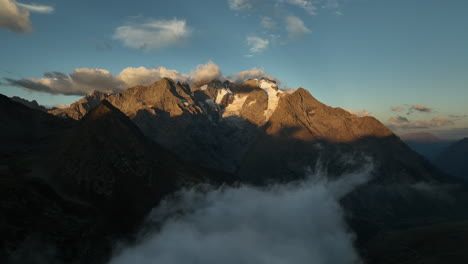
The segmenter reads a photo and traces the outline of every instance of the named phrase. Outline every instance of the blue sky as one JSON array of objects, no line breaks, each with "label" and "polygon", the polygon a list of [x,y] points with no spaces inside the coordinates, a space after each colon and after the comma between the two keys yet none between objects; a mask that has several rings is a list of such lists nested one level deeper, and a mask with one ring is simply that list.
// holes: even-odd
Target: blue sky
[{"label": "blue sky", "polygon": [[[186,0],[158,1],[151,0],[131,1],[79,1],[37,0],[30,2],[0,0],[0,93],[36,100],[43,105],[69,104],[81,97],[77,95],[62,95],[62,84],[56,82],[53,90],[42,92],[32,91],[30,81],[26,86],[24,80],[30,79],[41,84],[50,84],[44,78],[44,73],[55,72],[70,74],[74,77],[87,76],[95,69],[100,69],[99,78],[106,78],[107,85],[120,85],[119,73],[128,67],[154,69],[161,66],[188,75],[199,65],[211,61],[220,68],[224,76],[256,68],[263,69],[266,73],[282,81],[285,87],[305,87],[318,99],[329,105],[355,111],[359,114],[371,114],[398,133],[430,131],[444,138],[468,137],[468,21],[468,2],[464,0],[218,0],[191,1]],[[85,68],[88,75],[71,74],[76,70]],[[80,94],[93,85],[78,88],[73,94]],[[17,13],[7,10],[6,6],[15,6]],[[49,74],[46,78],[58,78]]]}]

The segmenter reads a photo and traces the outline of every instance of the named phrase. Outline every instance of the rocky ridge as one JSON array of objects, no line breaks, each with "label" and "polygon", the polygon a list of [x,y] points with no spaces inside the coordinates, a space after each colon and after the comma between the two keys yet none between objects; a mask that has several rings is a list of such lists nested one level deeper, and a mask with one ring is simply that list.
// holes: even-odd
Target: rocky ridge
[{"label": "rocky ridge", "polygon": [[95,91],[87,95],[83,98],[72,104],[68,108],[60,109],[53,109],[48,111],[50,114],[64,118],[70,118],[78,120],[85,116],[87,112],[88,112],[93,108],[97,106],[100,102],[109,96],[109,94],[104,93],[97,91]]},{"label": "rocky ridge", "polygon": [[[146,135],[167,148],[172,149],[184,159],[195,161],[210,167],[234,172],[238,170],[245,153],[260,134],[279,136],[287,131],[294,130],[294,133],[286,136],[308,141],[320,139],[335,142],[350,142],[366,136],[375,137],[387,137],[393,133],[372,117],[357,117],[339,108],[331,108],[321,103],[311,96],[309,92],[301,88],[290,94],[279,90],[276,82],[265,79],[251,79],[239,84],[214,80],[210,82],[198,83],[191,87],[186,84],[176,83],[169,79],[163,79],[148,86],[135,86],[121,93],[109,96],[107,100],[130,118]],[[68,116],[79,119],[83,109],[73,106],[68,109],[56,110],[55,114]]]}]

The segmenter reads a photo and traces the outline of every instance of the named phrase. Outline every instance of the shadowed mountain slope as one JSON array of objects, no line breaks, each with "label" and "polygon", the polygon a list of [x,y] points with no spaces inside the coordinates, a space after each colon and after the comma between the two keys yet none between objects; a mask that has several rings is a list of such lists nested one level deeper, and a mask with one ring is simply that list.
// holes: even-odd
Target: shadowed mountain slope
[{"label": "shadowed mountain slope", "polygon": [[113,241],[132,234],[147,213],[165,196],[184,186],[208,182],[213,184],[230,183],[234,180],[232,176],[223,172],[206,169],[194,164],[180,160],[177,156],[145,137],[134,123],[107,101],[103,101],[78,122],[67,119],[61,119],[12,101],[0,95],[0,122],[7,125],[1,135],[0,158],[0,263],[30,263],[40,261],[47,263],[104,263],[110,254]]},{"label": "shadowed mountain slope", "polygon": [[434,163],[443,171],[451,175],[468,180],[468,138],[465,138],[456,142],[448,147],[435,159]]}]

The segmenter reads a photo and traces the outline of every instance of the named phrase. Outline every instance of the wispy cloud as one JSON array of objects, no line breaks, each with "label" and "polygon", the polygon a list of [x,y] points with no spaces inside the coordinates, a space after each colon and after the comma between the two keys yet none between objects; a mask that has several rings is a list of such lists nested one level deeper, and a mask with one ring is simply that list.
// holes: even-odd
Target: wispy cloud
[{"label": "wispy cloud", "polygon": [[262,28],[268,29],[270,30],[276,28],[277,24],[272,18],[267,16],[263,16],[262,18],[261,16],[260,24]]},{"label": "wispy cloud", "polygon": [[362,110],[346,110],[350,113],[359,117],[368,116],[370,116],[372,113],[364,109]]},{"label": "wispy cloud", "polygon": [[423,105],[412,105],[409,109],[411,112],[412,110],[416,111],[428,113],[432,112],[433,109],[425,106]]},{"label": "wispy cloud", "polygon": [[390,110],[396,112],[400,112],[404,110],[404,108],[399,106],[390,106]]},{"label": "wispy cloud", "polygon": [[54,8],[51,6],[42,5],[34,4],[27,4],[16,2],[16,4],[17,6],[25,9],[31,12],[46,14],[49,14],[54,12]]},{"label": "wispy cloud", "polygon": [[255,53],[259,53],[267,49],[270,43],[271,42],[267,39],[264,39],[257,36],[249,36],[246,38],[247,44],[248,44],[250,48],[250,52]]},{"label": "wispy cloud", "polygon": [[228,0],[228,4],[230,9],[237,11],[242,11],[250,9],[253,7],[253,0]]},{"label": "wispy cloud", "polygon": [[277,2],[282,3],[290,4],[291,5],[301,8],[306,11],[309,15],[317,15],[317,10],[318,8],[314,5],[312,1],[304,0],[277,0]]},{"label": "wispy cloud", "polygon": [[455,125],[454,121],[441,116],[435,117],[430,120],[421,120],[411,121],[407,118],[402,116],[396,116],[398,117],[393,117],[389,118],[387,123],[389,127],[396,130],[401,129],[421,129],[441,127]]},{"label": "wispy cloud", "polygon": [[311,32],[311,30],[306,27],[303,21],[299,18],[295,16],[289,16],[285,18],[286,25],[286,29],[288,33],[290,38],[299,38],[306,34]]},{"label": "wispy cloud", "polygon": [[468,116],[468,115],[449,115],[450,118],[467,118]]},{"label": "wispy cloud", "polygon": [[191,35],[192,30],[187,26],[187,22],[184,20],[180,20],[175,18],[171,20],[163,20],[151,19],[144,23],[138,24],[131,23],[115,28],[114,39],[120,40],[125,46],[143,50],[149,50],[160,49],[175,45],[180,45],[186,42]]},{"label": "wispy cloud", "polygon": [[414,105],[395,106],[390,106],[390,110],[394,112],[401,112],[407,109],[407,115],[410,115],[415,112],[428,113],[432,113],[434,109],[423,105],[416,104]]}]

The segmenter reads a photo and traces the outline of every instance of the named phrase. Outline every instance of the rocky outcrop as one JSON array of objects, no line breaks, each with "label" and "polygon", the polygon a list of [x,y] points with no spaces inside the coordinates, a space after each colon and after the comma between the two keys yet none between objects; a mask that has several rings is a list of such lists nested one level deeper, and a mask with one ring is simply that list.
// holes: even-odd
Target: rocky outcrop
[{"label": "rocky outcrop", "polygon": [[70,105],[70,107],[62,109],[54,109],[47,111],[51,114],[64,118],[71,118],[77,120],[81,119],[88,112],[93,108],[97,106],[101,101],[110,95],[105,93],[95,91],[76,102]]}]

